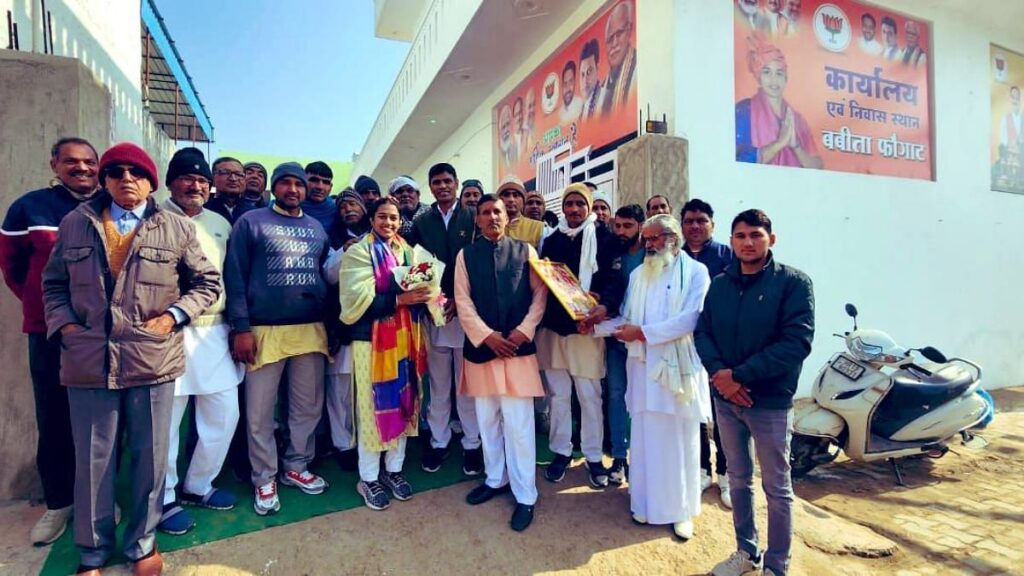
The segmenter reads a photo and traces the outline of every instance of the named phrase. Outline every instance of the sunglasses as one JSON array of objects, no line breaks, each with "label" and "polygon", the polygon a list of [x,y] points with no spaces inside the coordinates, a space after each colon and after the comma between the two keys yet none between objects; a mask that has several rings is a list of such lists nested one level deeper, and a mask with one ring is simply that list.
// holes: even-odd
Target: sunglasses
[{"label": "sunglasses", "polygon": [[127,172],[131,175],[133,179],[139,179],[148,178],[147,172],[141,168],[133,166],[111,166],[106,169],[105,173],[106,177],[117,179],[124,179],[124,173]]}]

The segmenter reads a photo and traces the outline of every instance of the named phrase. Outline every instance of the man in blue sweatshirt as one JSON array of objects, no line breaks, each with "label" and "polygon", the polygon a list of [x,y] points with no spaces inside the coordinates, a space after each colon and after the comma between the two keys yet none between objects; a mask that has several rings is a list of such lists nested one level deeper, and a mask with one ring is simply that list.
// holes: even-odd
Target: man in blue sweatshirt
[{"label": "man in blue sweatshirt", "polygon": [[232,331],[232,354],[236,361],[247,363],[246,390],[246,410],[250,459],[255,493],[254,509],[259,516],[274,513],[280,509],[276,483],[278,458],[274,434],[274,409],[282,376],[287,370],[288,398],[287,421],[290,435],[283,461],[282,484],[296,487],[308,494],[321,494],[327,487],[327,482],[307,469],[314,456],[314,432],[321,415],[324,399],[324,360],[328,353],[327,333],[324,324],[327,286],[321,274],[321,266],[328,252],[328,237],[320,223],[301,209],[308,185],[306,173],[298,163],[290,162],[278,166],[273,172],[271,190],[275,200],[273,206],[249,211],[237,221],[231,233],[225,270],[228,316]]},{"label": "man in blue sweatshirt", "polygon": [[[736,256],[731,264],[712,281],[695,334],[695,345],[712,384],[715,413],[723,449],[729,461],[728,473],[737,549],[730,557],[714,567],[713,576],[737,576],[762,570],[765,575],[784,576],[788,569],[792,536],[792,492],[789,457],[793,420],[793,399],[804,359],[809,355],[814,331],[814,305],[812,281],[802,272],[776,261],[770,249],[775,243],[771,220],[760,210],[752,209],[739,213],[732,222],[731,245]],[[768,546],[763,556],[759,550],[753,503],[753,461],[751,439],[755,447],[768,507]]]}]

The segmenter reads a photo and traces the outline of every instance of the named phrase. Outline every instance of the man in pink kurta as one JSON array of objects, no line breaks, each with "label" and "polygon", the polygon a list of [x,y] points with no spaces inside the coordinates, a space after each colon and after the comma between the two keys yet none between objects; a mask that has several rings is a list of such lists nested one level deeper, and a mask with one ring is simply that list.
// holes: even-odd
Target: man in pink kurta
[{"label": "man in pink kurta", "polygon": [[533,338],[546,306],[547,289],[530,268],[529,260],[537,257],[533,246],[506,236],[508,218],[503,201],[492,194],[483,195],[477,207],[476,223],[485,238],[461,250],[456,260],[454,290],[459,320],[466,335],[460,394],[474,398],[482,443],[486,476],[485,482],[468,493],[467,502],[472,505],[482,504],[497,495],[511,490],[517,503],[510,523],[513,530],[522,531],[531,523],[537,496],[533,398],[544,395]]}]

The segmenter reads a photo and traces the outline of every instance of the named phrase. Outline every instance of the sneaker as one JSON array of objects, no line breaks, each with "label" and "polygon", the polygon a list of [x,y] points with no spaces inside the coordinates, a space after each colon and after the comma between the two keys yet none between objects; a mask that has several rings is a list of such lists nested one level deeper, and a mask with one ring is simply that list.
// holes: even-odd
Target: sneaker
[{"label": "sneaker", "polygon": [[484,473],[484,462],[482,448],[464,450],[464,456],[463,473],[468,476],[475,476]]},{"label": "sneaker", "polygon": [[728,509],[733,509],[728,478],[728,475],[719,475],[717,483],[720,491],[720,499],[723,505]]},{"label": "sneaker", "polygon": [[700,474],[700,482],[701,492],[705,491],[712,486],[712,479],[709,471],[701,469]]},{"label": "sneaker", "polygon": [[230,491],[214,488],[204,496],[201,496],[182,491],[181,499],[182,503],[217,510],[232,510],[238,502],[236,498]]},{"label": "sneaker", "polygon": [[685,542],[691,539],[694,534],[694,525],[691,519],[683,522],[678,522],[673,524],[673,534],[681,540]]},{"label": "sneaker", "polygon": [[437,472],[441,468],[442,462],[449,456],[449,451],[447,447],[441,448],[428,447],[424,452],[423,460],[421,466],[423,470],[429,473]]},{"label": "sneaker", "polygon": [[550,482],[556,483],[561,482],[564,478],[567,467],[571,464],[571,457],[559,454],[555,454],[553,461],[548,466],[545,472],[545,478]]},{"label": "sneaker", "polygon": [[761,566],[760,557],[756,562],[744,551],[736,551],[730,557],[716,565],[711,572],[711,576],[742,576],[759,574]]},{"label": "sneaker", "polygon": [[532,522],[534,514],[534,506],[517,503],[514,510],[510,523],[511,528],[515,531],[520,532],[526,529]]},{"label": "sneaker", "polygon": [[627,462],[625,458],[614,458],[611,468],[608,471],[608,483],[619,486],[625,483],[627,479]]},{"label": "sneaker", "polygon": [[316,495],[323,493],[328,487],[327,483],[323,478],[312,473],[307,470],[302,472],[288,471],[281,477],[282,484],[299,488],[302,491],[307,494]]},{"label": "sneaker", "polygon": [[392,492],[394,498],[400,501],[407,501],[413,496],[413,489],[401,472],[390,473],[392,472],[381,471],[379,478],[380,483]]},{"label": "sneaker", "polygon": [[186,510],[184,510],[176,501],[163,506],[163,512],[158,524],[157,529],[162,532],[172,535],[182,535],[194,528],[195,523]]},{"label": "sneaker", "polygon": [[586,466],[588,473],[588,481],[592,488],[599,489],[607,487],[609,483],[609,475],[608,471],[601,462],[591,462],[587,461]]},{"label": "sneaker", "polygon": [[482,483],[467,494],[466,502],[471,505],[478,505],[488,501],[498,495],[511,492],[511,485],[507,484],[498,488],[493,488],[484,483]]},{"label": "sneaker", "polygon": [[379,511],[388,508],[391,503],[384,486],[381,482],[377,481],[372,482],[360,481],[357,486],[357,492],[362,496],[367,507],[373,510]]},{"label": "sneaker", "polygon": [[58,539],[66,529],[70,517],[71,517],[73,506],[68,506],[63,508],[47,510],[37,522],[32,529],[30,535],[33,546],[43,546],[51,543]]},{"label": "sneaker", "polygon": [[634,513],[631,516],[632,521],[636,524],[641,525],[647,525],[648,521],[647,517]]},{"label": "sneaker", "polygon": [[280,502],[278,498],[276,481],[272,480],[271,481],[255,489],[254,504],[254,509],[257,515],[263,516],[276,513],[280,510]]}]

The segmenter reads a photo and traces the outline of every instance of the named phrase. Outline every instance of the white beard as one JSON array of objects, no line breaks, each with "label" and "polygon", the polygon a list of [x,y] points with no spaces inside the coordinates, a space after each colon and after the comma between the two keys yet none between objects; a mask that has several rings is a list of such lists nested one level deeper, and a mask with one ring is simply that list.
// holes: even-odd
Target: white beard
[{"label": "white beard", "polygon": [[758,8],[757,4],[749,5],[741,0],[738,4],[739,9],[745,14],[749,17],[753,15],[757,12]]},{"label": "white beard", "polygon": [[674,261],[677,255],[673,250],[671,246],[666,246],[653,255],[649,254],[646,256],[643,265],[643,272],[644,276],[648,281],[652,281],[659,277]]}]

